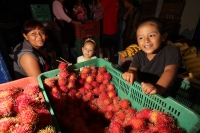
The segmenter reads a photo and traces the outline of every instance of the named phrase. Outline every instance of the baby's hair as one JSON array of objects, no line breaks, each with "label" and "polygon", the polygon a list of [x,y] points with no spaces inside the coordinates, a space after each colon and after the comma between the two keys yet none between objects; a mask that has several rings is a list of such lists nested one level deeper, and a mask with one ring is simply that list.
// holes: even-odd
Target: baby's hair
[{"label": "baby's hair", "polygon": [[152,22],[155,23],[157,27],[159,32],[161,33],[159,34],[164,34],[166,31],[166,27],[163,21],[162,22],[159,18],[151,17],[149,18],[147,18],[138,23],[137,28],[136,26],[136,30],[142,25],[146,23]]},{"label": "baby's hair", "polygon": [[94,44],[95,50],[96,48],[96,43],[93,39],[89,38],[85,39],[85,40],[83,44],[83,46],[84,48],[84,44],[87,42],[92,42],[90,43]]}]

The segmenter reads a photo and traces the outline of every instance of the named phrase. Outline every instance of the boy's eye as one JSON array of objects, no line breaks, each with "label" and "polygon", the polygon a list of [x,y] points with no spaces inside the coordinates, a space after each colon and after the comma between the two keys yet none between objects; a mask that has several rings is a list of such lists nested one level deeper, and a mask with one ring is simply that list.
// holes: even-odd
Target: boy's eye
[{"label": "boy's eye", "polygon": [[142,38],[143,37],[139,37],[138,40],[141,40]]},{"label": "boy's eye", "polygon": [[154,37],[156,35],[154,34],[150,34],[150,37]]}]

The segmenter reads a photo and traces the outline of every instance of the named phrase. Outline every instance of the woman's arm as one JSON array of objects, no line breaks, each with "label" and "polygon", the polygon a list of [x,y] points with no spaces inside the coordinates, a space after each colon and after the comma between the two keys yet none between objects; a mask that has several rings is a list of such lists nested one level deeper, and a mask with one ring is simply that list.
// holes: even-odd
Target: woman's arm
[{"label": "woman's arm", "polygon": [[20,59],[20,64],[26,73],[28,77],[37,77],[40,73],[41,75],[41,72],[39,64],[36,58],[29,54],[24,54]]},{"label": "woman's arm", "polygon": [[127,16],[130,14],[134,7],[133,5],[126,0],[124,0],[124,3],[125,7],[127,10],[123,17],[123,20],[126,20]]}]

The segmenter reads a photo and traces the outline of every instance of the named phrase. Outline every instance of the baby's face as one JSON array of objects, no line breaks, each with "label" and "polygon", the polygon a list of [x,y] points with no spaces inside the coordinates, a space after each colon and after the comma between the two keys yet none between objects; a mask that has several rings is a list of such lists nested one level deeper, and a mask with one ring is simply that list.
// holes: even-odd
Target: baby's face
[{"label": "baby's face", "polygon": [[158,30],[157,25],[155,23],[151,22],[148,22],[140,26],[137,30],[137,41],[139,46],[145,53],[150,54],[155,54],[159,49],[162,43],[163,41],[164,43],[165,38],[163,38],[163,37]]},{"label": "baby's face", "polygon": [[89,59],[94,55],[95,49],[95,45],[91,42],[86,42],[82,48],[82,51],[84,58]]}]

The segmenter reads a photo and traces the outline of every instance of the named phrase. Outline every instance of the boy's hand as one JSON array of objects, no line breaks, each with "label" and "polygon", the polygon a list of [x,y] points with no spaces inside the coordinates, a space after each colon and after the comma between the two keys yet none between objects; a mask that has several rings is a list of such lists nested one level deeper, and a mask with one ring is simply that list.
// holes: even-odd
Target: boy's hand
[{"label": "boy's hand", "polygon": [[127,82],[130,84],[133,84],[134,78],[134,74],[129,72],[126,72],[122,74],[122,78]]},{"label": "boy's hand", "polygon": [[157,94],[158,92],[157,93],[157,88],[153,85],[149,83],[142,82],[141,85],[142,85],[142,89],[143,93],[148,94]]}]

